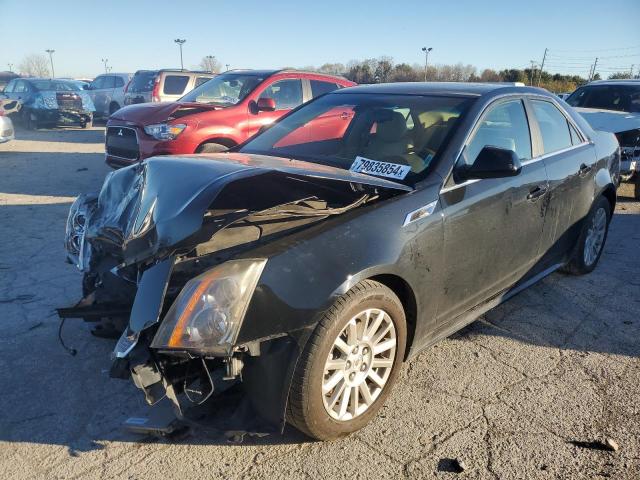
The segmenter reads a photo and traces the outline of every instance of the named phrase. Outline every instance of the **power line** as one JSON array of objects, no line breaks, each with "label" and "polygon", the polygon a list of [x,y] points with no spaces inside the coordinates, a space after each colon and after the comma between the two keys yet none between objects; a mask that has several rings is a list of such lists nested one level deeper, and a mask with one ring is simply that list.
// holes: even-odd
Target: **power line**
[{"label": "power line", "polygon": [[636,46],[623,47],[619,47],[600,49],[584,49],[586,50],[580,49],[554,49],[554,51],[563,52],[582,52],[586,53],[593,52],[614,51],[623,50],[629,50],[633,49],[640,48],[640,45],[634,45]]}]

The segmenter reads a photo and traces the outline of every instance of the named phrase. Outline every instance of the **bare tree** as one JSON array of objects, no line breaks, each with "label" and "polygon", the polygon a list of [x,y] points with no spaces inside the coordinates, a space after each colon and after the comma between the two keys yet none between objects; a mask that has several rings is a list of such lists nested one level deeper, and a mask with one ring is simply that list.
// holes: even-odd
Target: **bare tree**
[{"label": "bare tree", "polygon": [[201,69],[213,73],[219,73],[221,69],[221,63],[217,60],[215,56],[209,55],[203,57],[199,65]]},{"label": "bare tree", "polygon": [[50,74],[49,65],[49,61],[45,55],[41,54],[31,54],[26,56],[20,64],[19,68],[21,75],[35,77],[48,77]]}]

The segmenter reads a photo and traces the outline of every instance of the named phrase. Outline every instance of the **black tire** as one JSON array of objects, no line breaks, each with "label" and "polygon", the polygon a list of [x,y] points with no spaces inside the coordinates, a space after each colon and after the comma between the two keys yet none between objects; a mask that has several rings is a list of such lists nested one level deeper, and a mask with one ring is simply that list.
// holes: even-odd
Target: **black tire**
[{"label": "black tire", "polygon": [[640,174],[636,173],[633,180],[634,180],[634,199],[636,200],[640,200]]},{"label": "black tire", "polygon": [[31,119],[31,112],[26,109],[24,109],[22,115],[22,122],[24,126],[27,130],[34,130],[38,128],[38,124],[37,121]]},{"label": "black tire", "polygon": [[[601,196],[595,200],[589,213],[585,219],[576,245],[572,253],[569,262],[561,269],[565,272],[574,275],[582,275],[592,272],[596,266],[606,243],[607,235],[612,213],[609,201],[605,197]],[[604,236],[600,247],[595,259],[589,264],[585,263],[585,251],[588,234],[593,222],[593,220],[600,210],[604,210],[606,217],[606,223],[604,231]]]},{"label": "black tire", "polygon": [[116,102],[112,102],[109,107],[109,116],[110,116],[118,110],[120,109],[120,107]]},{"label": "black tire", "polygon": [[227,151],[230,148],[220,143],[211,142],[209,143],[204,143],[197,149],[197,153],[219,153]]},{"label": "black tire", "polygon": [[[358,284],[336,300],[332,307],[327,310],[308,341],[297,363],[290,388],[287,410],[287,422],[314,439],[329,440],[343,437],[362,428],[372,420],[387,398],[400,372],[405,353],[407,332],[405,313],[399,299],[390,289],[378,282],[367,280]],[[380,309],[387,313],[395,327],[396,343],[395,355],[389,376],[378,396],[365,411],[351,419],[345,420],[334,419],[325,408],[322,390],[322,384],[325,378],[325,363],[334,346],[336,339],[355,316],[369,308]]]}]

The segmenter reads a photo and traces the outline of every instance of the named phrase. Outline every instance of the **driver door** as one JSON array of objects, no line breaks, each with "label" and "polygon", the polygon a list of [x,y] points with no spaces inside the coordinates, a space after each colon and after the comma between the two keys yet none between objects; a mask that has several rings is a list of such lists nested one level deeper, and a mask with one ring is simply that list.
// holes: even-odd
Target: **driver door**
[{"label": "driver door", "polygon": [[539,246],[543,229],[545,197],[548,185],[544,162],[532,159],[531,136],[525,108],[521,99],[508,99],[492,104],[477,124],[458,161],[458,166],[465,163],[471,165],[484,146],[489,145],[514,150],[523,164],[519,175],[503,178],[475,179],[447,186],[441,190],[440,195],[444,218],[444,296],[439,308],[438,317],[440,322],[453,322],[456,317],[527,277],[529,271],[539,257]]},{"label": "driver door", "polygon": [[256,102],[250,102],[248,134],[249,137],[254,135],[263,127],[272,123],[282,116],[303,103],[304,99],[302,79],[296,78],[277,80],[266,87],[259,95],[256,101],[262,98],[272,98],[275,102],[275,110],[271,111],[258,111]]}]

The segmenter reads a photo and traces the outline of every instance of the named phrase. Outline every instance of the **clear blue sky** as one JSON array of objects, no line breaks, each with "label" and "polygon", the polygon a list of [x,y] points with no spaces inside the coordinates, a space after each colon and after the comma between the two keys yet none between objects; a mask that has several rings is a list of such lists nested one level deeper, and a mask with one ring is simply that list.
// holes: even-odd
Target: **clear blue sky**
[{"label": "clear blue sky", "polygon": [[599,61],[603,69],[640,65],[640,0],[560,0],[519,1],[463,0],[390,0],[331,0],[297,1],[289,0],[129,1],[0,0],[0,70],[6,70],[9,62],[18,66],[25,55],[55,48],[54,61],[57,76],[93,76],[103,71],[102,58],[107,58],[114,71],[134,71],[140,68],[179,67],[179,51],[172,39],[185,38],[184,52],[185,68],[196,67],[202,57],[210,53],[233,68],[299,67],[388,55],[398,62],[423,63],[422,46],[433,47],[429,63],[469,63],[481,68],[524,68],[532,59],[540,62],[545,46],[551,50],[550,70],[585,74],[594,56],[611,57]]}]

